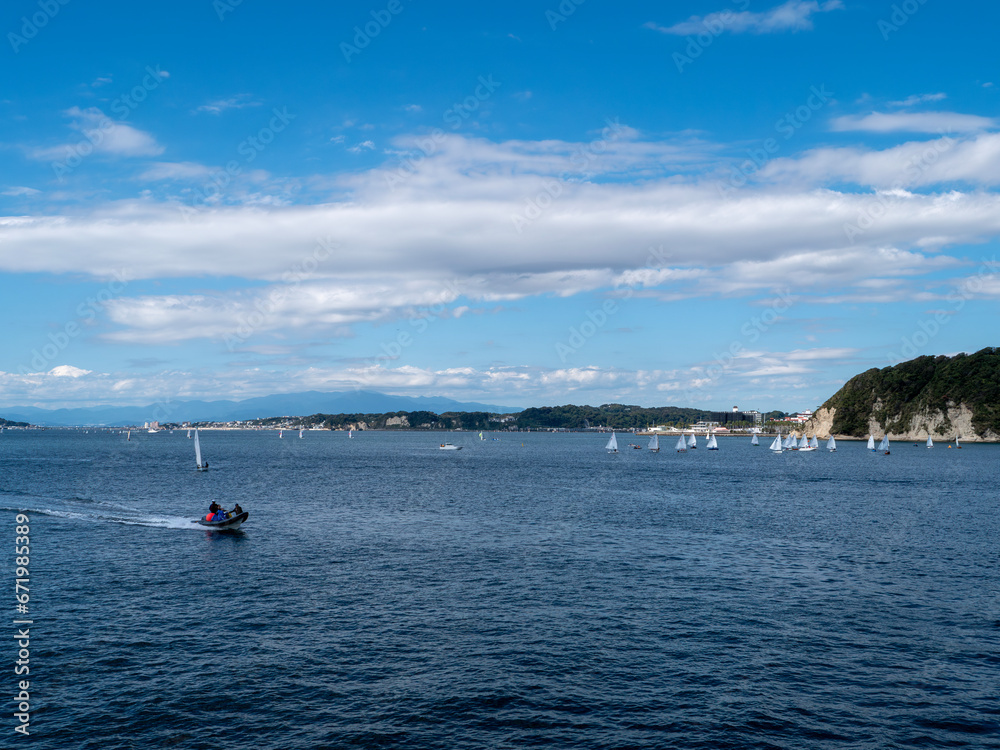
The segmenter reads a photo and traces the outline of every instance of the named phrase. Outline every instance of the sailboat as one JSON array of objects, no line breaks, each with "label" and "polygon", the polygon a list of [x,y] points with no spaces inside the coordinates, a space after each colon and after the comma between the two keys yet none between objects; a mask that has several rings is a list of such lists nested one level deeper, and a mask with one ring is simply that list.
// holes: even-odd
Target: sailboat
[{"label": "sailboat", "polygon": [[612,435],[607,444],[606,449],[608,453],[618,453],[618,449],[616,436],[613,430]]},{"label": "sailboat", "polygon": [[649,451],[654,452],[659,452],[658,435],[653,435],[650,439],[649,443],[647,447]]},{"label": "sailboat", "polygon": [[756,446],[760,445],[759,444],[758,437],[756,433],[754,433],[752,437],[751,444],[751,445]]},{"label": "sailboat", "polygon": [[873,435],[870,435],[869,437],[867,446],[870,451],[875,452],[876,448]]},{"label": "sailboat", "polygon": [[959,436],[956,435],[955,441],[955,445],[956,449],[961,449],[961,446],[959,442]]},{"label": "sailboat", "polygon": [[889,445],[889,441],[887,433],[883,438],[878,447],[878,451],[882,452],[886,455],[890,454]]},{"label": "sailboat", "polygon": [[834,437],[831,435],[827,443],[826,447],[828,451],[832,452],[836,452],[836,443]]},{"label": "sailboat", "polygon": [[818,449],[819,445],[817,437],[814,435],[811,439],[809,444],[811,448]]},{"label": "sailboat", "polygon": [[781,436],[779,431],[769,448],[769,450],[778,453],[782,453],[782,441]]},{"label": "sailboat", "polygon": [[299,432],[299,437],[300,439],[304,438],[304,429],[300,429]]},{"label": "sailboat", "polygon": [[696,449],[697,447],[696,435],[693,432],[688,439],[688,447],[691,449]]},{"label": "sailboat", "polygon": [[283,431],[281,430],[279,430],[279,438],[283,438]]},{"label": "sailboat", "polygon": [[131,430],[128,430],[127,435],[127,441],[130,441]]},{"label": "sailboat", "polygon": [[688,443],[683,433],[678,439],[676,446],[676,452],[686,452]]},{"label": "sailboat", "polygon": [[485,439],[482,432],[480,432],[479,435],[479,439],[482,441],[486,440]]},{"label": "sailboat", "polygon": [[190,439],[191,439],[192,436],[191,431],[189,428],[187,431],[187,438]]},{"label": "sailboat", "polygon": [[716,438],[714,434],[710,434],[707,444],[707,450],[719,450]]},{"label": "sailboat", "polygon": [[811,446],[807,437],[805,433],[803,433],[799,442],[798,449],[801,452],[807,452],[814,451],[817,449]]},{"label": "sailboat", "polygon": [[351,438],[353,438],[353,431],[349,429],[349,433],[348,437]]},{"label": "sailboat", "polygon": [[199,435],[197,428],[194,433],[194,443],[196,462],[196,469],[199,471],[204,471],[208,469],[208,463],[202,461],[200,446]]},{"label": "sailboat", "polygon": [[785,439],[782,444],[782,448],[785,450],[792,450],[790,451],[798,450],[796,442],[794,436],[791,432]]},{"label": "sailboat", "polygon": [[933,443],[932,438],[929,434],[928,436],[926,446],[929,449],[933,447]]}]

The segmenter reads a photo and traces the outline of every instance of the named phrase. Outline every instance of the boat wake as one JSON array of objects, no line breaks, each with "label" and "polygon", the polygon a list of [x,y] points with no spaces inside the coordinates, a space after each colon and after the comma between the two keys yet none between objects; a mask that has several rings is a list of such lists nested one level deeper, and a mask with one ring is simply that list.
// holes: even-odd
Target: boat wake
[{"label": "boat wake", "polygon": [[152,516],[138,513],[114,512],[103,513],[99,512],[83,512],[42,507],[30,507],[26,505],[20,505],[16,507],[0,507],[2,511],[22,512],[31,515],[40,515],[63,519],[95,523],[109,523],[133,526],[138,526],[169,529],[177,529],[198,530],[202,528],[193,520],[184,517]]}]

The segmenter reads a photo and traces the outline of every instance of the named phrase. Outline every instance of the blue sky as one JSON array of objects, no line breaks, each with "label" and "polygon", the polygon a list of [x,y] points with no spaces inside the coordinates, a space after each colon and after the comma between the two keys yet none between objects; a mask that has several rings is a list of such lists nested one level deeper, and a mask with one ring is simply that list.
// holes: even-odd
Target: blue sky
[{"label": "blue sky", "polygon": [[0,407],[147,403],[158,399],[243,398],[289,391],[366,389],[522,406],[606,402],[793,410],[815,408],[855,373],[925,354],[951,354],[996,345],[1000,218],[1000,80],[993,36],[1000,10],[988,3],[721,0],[671,3],[511,2],[496,6],[408,1],[277,4],[255,0],[180,1],[167,8],[126,2],[14,1],[0,13],[0,124],[0,307],[6,326],[0,357]]}]

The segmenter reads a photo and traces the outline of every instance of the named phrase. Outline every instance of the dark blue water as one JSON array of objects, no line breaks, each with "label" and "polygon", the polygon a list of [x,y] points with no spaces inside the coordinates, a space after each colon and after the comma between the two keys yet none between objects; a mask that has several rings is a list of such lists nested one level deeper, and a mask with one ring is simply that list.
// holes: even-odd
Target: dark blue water
[{"label": "dark blue water", "polygon": [[[15,736],[9,700],[1,745],[39,748],[812,748],[1000,747],[1000,601],[998,597],[1000,446],[925,449],[897,443],[889,457],[869,453],[861,443],[841,443],[839,452],[773,455],[741,438],[721,439],[721,451],[605,454],[602,436],[526,434],[481,443],[473,435],[340,433],[202,433],[202,448],[212,470],[198,474],[186,433],[136,434],[7,431],[0,435],[0,522],[4,575],[12,581],[15,511],[31,517],[31,739]],[[215,535],[191,523],[213,499],[244,506],[251,518],[240,535]],[[16,677],[4,666],[2,693],[13,697]],[[456,453],[436,450],[446,437],[465,447]],[[17,657],[11,638],[4,638],[7,665]]]}]

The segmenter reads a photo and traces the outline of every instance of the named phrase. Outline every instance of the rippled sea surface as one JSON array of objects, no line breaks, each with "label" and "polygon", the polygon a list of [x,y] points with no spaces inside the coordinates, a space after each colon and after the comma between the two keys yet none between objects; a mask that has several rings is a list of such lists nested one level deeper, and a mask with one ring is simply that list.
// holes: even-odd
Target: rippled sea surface
[{"label": "rippled sea surface", "polygon": [[[482,442],[473,434],[346,433],[202,432],[201,445],[211,469],[199,475],[185,431],[153,435],[51,430],[0,434],[0,531],[4,573],[12,590],[15,512],[31,518],[31,736],[17,737],[9,699],[1,745],[46,748],[867,748],[1000,747],[999,446],[894,445],[890,456],[869,453],[862,443],[840,443],[838,452],[776,455],[741,438],[720,439],[721,451],[604,453],[605,435],[506,434]],[[192,523],[213,500],[241,504],[251,517],[239,535],[214,534]],[[1,692],[13,697],[15,647],[7,637]],[[436,449],[445,438],[464,447],[451,453]],[[4,609],[16,618],[12,593]]]}]

